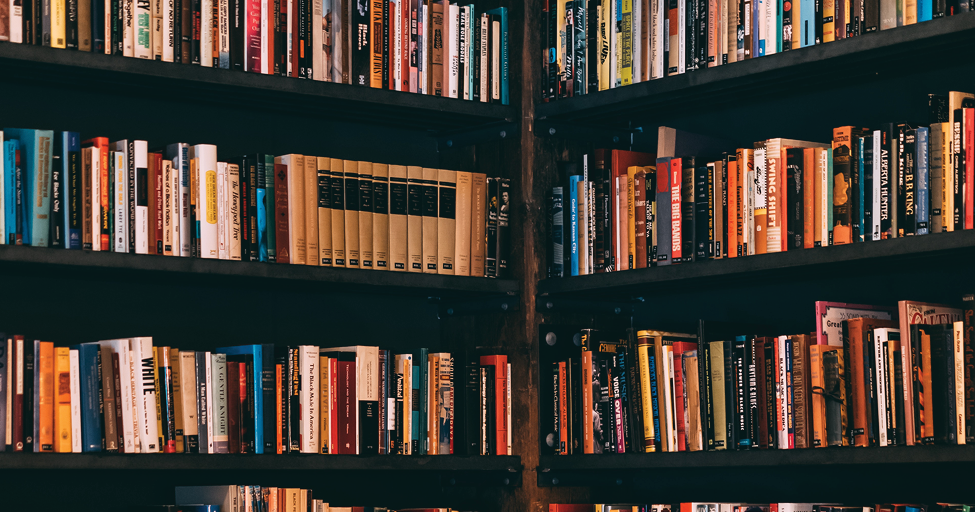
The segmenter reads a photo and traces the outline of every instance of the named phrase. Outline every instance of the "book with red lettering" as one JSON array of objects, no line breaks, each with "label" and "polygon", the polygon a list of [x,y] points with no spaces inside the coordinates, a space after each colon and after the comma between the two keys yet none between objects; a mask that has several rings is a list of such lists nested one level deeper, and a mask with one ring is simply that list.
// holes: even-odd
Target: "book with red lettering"
[{"label": "book with red lettering", "polygon": [[[626,266],[620,267],[620,262],[627,262],[628,247],[620,243],[620,234],[628,229],[626,222],[627,200],[626,188],[624,187],[615,192],[611,198],[612,204],[610,210],[614,212],[621,212],[625,214],[617,217],[613,226],[612,241],[613,255],[617,264],[617,270],[622,269]],[[623,183],[626,183],[627,169],[633,166],[654,166],[656,162],[655,154],[623,150],[611,150],[611,183],[616,183],[618,178],[622,176],[624,179]]]},{"label": "book with red lettering", "polygon": [[508,363],[506,355],[489,355],[487,356],[481,356],[479,362],[481,366],[493,366],[495,369],[494,373],[495,377],[495,404],[493,404],[495,411],[494,415],[496,440],[495,447],[496,451],[495,455],[508,455],[507,450],[507,439],[509,426],[507,424],[507,391],[508,387],[507,378],[507,365]]}]

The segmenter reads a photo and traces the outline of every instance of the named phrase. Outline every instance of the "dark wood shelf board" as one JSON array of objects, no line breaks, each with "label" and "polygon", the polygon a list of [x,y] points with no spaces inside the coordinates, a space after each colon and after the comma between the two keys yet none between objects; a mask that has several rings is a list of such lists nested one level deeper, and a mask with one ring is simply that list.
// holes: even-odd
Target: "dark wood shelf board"
[{"label": "dark wood shelf board", "polygon": [[793,94],[800,91],[846,86],[851,83],[889,74],[913,72],[905,62],[924,63],[917,70],[938,66],[963,66],[951,49],[969,43],[975,35],[975,12],[958,15],[785,52],[581,96],[540,103],[536,109],[536,119],[579,124],[585,126],[599,125],[609,128],[647,127],[694,113],[751,100]]},{"label": "dark wood shelf board", "polygon": [[461,457],[457,456],[385,456],[325,455],[308,454],[304,455],[156,454],[99,454],[93,453],[71,454],[0,453],[0,471],[29,470],[87,471],[94,470],[153,471],[324,471],[349,472],[500,472],[519,473],[522,468],[519,456],[505,456]]},{"label": "dark wood shelf board", "polygon": [[295,286],[322,292],[377,293],[423,297],[467,297],[497,295],[511,295],[518,292],[518,284],[515,280],[324,267],[284,264],[100,252],[22,246],[0,245],[0,272],[36,272],[49,276],[56,271],[70,278],[98,278],[151,281],[180,279],[195,284],[211,283],[229,286]]},{"label": "dark wood shelf board", "polygon": [[637,296],[663,289],[671,289],[693,285],[705,288],[725,285],[730,282],[740,282],[760,276],[775,276],[786,279],[811,279],[827,268],[832,272],[845,268],[872,269],[876,271],[911,260],[929,260],[934,266],[952,263],[951,256],[969,256],[975,254],[975,231],[968,230],[878,241],[731,258],[582,276],[544,279],[538,284],[539,295],[590,297],[594,295],[622,297],[627,295]]},{"label": "dark wood shelf board", "polygon": [[190,103],[219,104],[239,110],[267,110],[335,122],[380,125],[419,131],[449,132],[501,124],[517,118],[514,107],[493,103],[484,103],[333,83],[123,57],[11,43],[0,43],[0,81],[16,81],[136,96],[141,98],[168,99]]}]

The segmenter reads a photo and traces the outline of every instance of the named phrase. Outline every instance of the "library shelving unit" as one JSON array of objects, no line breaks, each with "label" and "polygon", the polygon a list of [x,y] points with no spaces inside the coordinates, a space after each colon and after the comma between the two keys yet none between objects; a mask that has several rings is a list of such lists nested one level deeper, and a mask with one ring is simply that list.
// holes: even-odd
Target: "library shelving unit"
[{"label": "library shelving unit", "polygon": [[[79,251],[4,245],[0,247],[0,271],[6,292],[0,300],[0,321],[3,331],[66,344],[131,336],[153,336],[154,345],[199,350],[256,343],[286,345],[313,344],[321,346],[376,345],[403,353],[426,347],[438,352],[508,354],[517,374],[528,375],[529,361],[523,345],[522,262],[514,257],[508,276],[497,279]],[[512,105],[489,104],[360,87],[46,48],[2,42],[0,46],[0,94],[7,99],[1,115],[3,126],[80,131],[83,139],[94,136],[148,140],[151,150],[173,142],[216,144],[220,161],[257,152],[277,155],[290,153],[474,171],[512,179],[512,191],[521,186],[520,59],[511,59]],[[138,506],[173,503],[174,486],[232,484],[309,488],[334,505],[437,507],[494,512],[504,510],[522,494],[520,439],[512,456],[438,456],[74,454],[0,453],[0,510],[130,510]],[[509,9],[512,50],[522,48],[523,6],[502,1]],[[520,244],[524,204],[516,193],[511,224],[514,256]],[[524,394],[530,382],[516,378],[515,394]],[[515,407],[515,422],[521,422],[524,407]]]},{"label": "library shelving unit", "polygon": [[[522,173],[533,179],[535,276],[521,292],[534,301],[535,323],[531,341],[538,387],[551,386],[550,362],[577,351],[570,334],[586,327],[660,329],[696,333],[699,320],[765,328],[769,333],[812,332],[815,300],[895,305],[898,299],[953,304],[975,289],[975,234],[965,231],[575,277],[545,278],[549,226],[544,215],[549,188],[559,180],[557,161],[579,161],[596,148],[627,149],[655,153],[659,125],[728,141],[728,151],[771,137],[830,141],[833,127],[848,125],[877,127],[887,121],[927,122],[927,94],[972,89],[975,65],[955,57],[952,48],[975,37],[975,14],[969,13],[591,94],[544,103],[534,96],[533,132]],[[552,395],[546,387],[529,414],[537,415],[534,447],[522,454],[526,481],[535,481],[534,498],[547,507],[548,503],[802,502],[879,503],[972,502],[975,496],[966,480],[975,468],[975,450],[970,446],[935,446],[594,455],[553,455],[541,427],[551,421],[539,404]],[[540,65],[533,70],[540,84]]]}]

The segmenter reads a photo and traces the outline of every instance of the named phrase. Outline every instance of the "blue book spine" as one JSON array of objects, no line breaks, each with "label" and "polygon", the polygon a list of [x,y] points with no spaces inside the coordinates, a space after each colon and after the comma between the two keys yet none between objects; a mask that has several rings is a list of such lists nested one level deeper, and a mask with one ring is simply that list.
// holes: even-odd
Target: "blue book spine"
[{"label": "blue book spine", "polygon": [[916,234],[921,235],[928,234],[929,230],[929,214],[930,210],[929,189],[929,173],[928,150],[929,128],[925,127],[918,127],[916,133],[916,158],[917,174],[915,180],[917,185],[916,208]]},{"label": "blue book spine", "polygon": [[776,23],[775,27],[776,33],[774,34],[775,40],[775,49],[776,53],[782,53],[782,41],[783,37],[782,30],[782,26],[783,6],[784,0],[771,0],[776,2]]},{"label": "blue book spine", "polygon": [[[419,360],[420,382],[420,411],[419,432],[423,433],[427,432],[428,410],[428,348],[421,348],[419,352],[420,354]],[[427,441],[426,436],[419,435],[418,446],[415,447],[414,454],[421,455],[426,455],[427,451]]]},{"label": "blue book spine", "polygon": [[258,247],[259,261],[265,262],[268,261],[267,219],[267,209],[266,205],[267,191],[265,182],[266,180],[266,174],[264,162],[259,159],[263,156],[258,154],[258,159],[255,166],[257,171],[257,186],[256,195],[257,217],[257,227]]},{"label": "blue book spine", "polygon": [[[420,411],[418,407],[414,405],[412,413],[411,453],[416,454],[416,452],[420,437]],[[420,373],[419,366],[412,366],[412,389],[415,397],[420,394]]]},{"label": "blue book spine", "polygon": [[78,350],[79,358],[79,377],[81,393],[82,447],[82,452],[102,452],[102,426],[103,416],[100,412],[99,397],[101,386],[101,373],[99,369],[99,344],[87,343],[71,347]]},{"label": "blue book spine", "polygon": [[4,198],[4,227],[5,239],[3,243],[12,245],[16,244],[17,222],[16,207],[17,209],[16,180],[17,169],[16,160],[16,153],[20,150],[19,141],[15,140],[9,140],[4,142],[4,167],[5,171],[3,176]]},{"label": "blue book spine", "polygon": [[[65,249],[81,249],[81,207],[79,203],[81,196],[81,175],[80,134],[76,132],[62,132],[66,150],[62,159],[63,164],[61,196],[63,200],[63,232],[65,236],[64,245]],[[73,223],[77,228],[71,229],[73,215],[78,221]]]},{"label": "blue book spine", "polygon": [[31,186],[33,173],[36,169],[37,151],[36,130],[26,129],[13,129],[5,128],[4,133],[12,139],[18,140],[20,145],[20,186],[17,194],[20,200],[20,206],[18,210],[18,217],[17,226],[21,241],[23,245],[31,245],[32,218],[31,203],[28,198],[32,197]]},{"label": "blue book spine", "polygon": [[[501,7],[487,11],[488,14],[497,15],[500,20],[501,30],[501,56],[500,60],[501,74],[501,101],[503,105],[509,105],[509,42],[508,15],[506,7]],[[621,8],[616,11],[621,14]]]},{"label": "blue book spine", "polygon": [[577,186],[581,177],[577,175],[569,176],[569,189],[566,194],[569,203],[570,221],[569,243],[570,245],[570,275],[575,276],[579,275],[578,263],[579,257],[578,222],[578,209]]},{"label": "blue book spine", "polygon": [[[251,391],[254,396],[254,431],[255,453],[264,453],[264,427],[263,423],[264,415],[263,382],[264,365],[263,360],[263,349],[261,345],[245,345],[243,346],[226,347],[216,349],[215,352],[230,355],[249,355],[253,357],[253,386]],[[201,432],[201,447],[203,446]],[[272,375],[271,379],[272,383],[274,379]]]},{"label": "blue book spine", "polygon": [[933,3],[932,0],[917,0],[917,18],[918,22],[928,21],[932,19],[932,7]]},{"label": "blue book spine", "polygon": [[552,215],[552,237],[553,243],[552,268],[550,277],[564,277],[564,225],[563,202],[563,187],[553,187],[551,211]]},{"label": "blue book spine", "polygon": [[53,193],[52,172],[52,152],[55,142],[53,130],[34,130],[35,134],[34,142],[36,152],[33,156],[33,163],[28,174],[30,195],[29,200],[31,241],[30,245],[37,247],[48,247],[50,243],[51,215],[51,198]]},{"label": "blue book spine", "polygon": [[859,210],[854,214],[858,215],[860,228],[859,235],[859,241],[862,242],[869,236],[865,234],[869,229],[866,223],[865,214],[866,209],[865,204],[865,184],[864,161],[864,138],[860,136],[859,141],[855,146],[857,151],[857,169],[854,170],[858,175],[858,184],[859,190],[855,192],[859,195]]},{"label": "blue book spine", "polygon": [[475,4],[467,4],[467,15],[468,19],[467,26],[469,31],[468,42],[469,40],[467,55],[467,62],[471,66],[468,75],[468,91],[470,91],[469,100],[475,100],[473,93],[475,85],[474,61],[479,59],[479,49],[473,39],[474,30],[473,27],[476,22],[479,27],[480,22],[475,13]]},{"label": "blue book spine", "polygon": [[7,374],[12,370],[7,367],[8,349],[13,347],[8,347],[6,334],[0,333],[0,452],[5,449],[6,430],[7,388],[4,386],[7,381]]},{"label": "blue book spine", "polygon": [[[800,47],[805,47],[815,45],[815,11],[814,4],[815,0],[800,0],[800,25],[798,28],[800,31]],[[793,24],[793,31],[797,28]]]}]

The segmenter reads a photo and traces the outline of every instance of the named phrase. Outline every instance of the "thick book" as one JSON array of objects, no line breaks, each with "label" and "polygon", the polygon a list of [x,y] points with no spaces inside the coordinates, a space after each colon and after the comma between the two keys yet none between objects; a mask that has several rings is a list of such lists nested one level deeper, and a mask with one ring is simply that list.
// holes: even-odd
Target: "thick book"
[{"label": "thick book", "polygon": [[345,169],[343,160],[331,158],[329,163],[330,175],[331,234],[332,267],[346,267],[345,225],[346,210],[345,201]]},{"label": "thick book", "polygon": [[373,269],[374,258],[373,239],[374,198],[373,193],[373,164],[369,162],[359,161],[357,166],[358,178],[357,200],[358,204],[358,227],[359,269]]},{"label": "thick book", "polygon": [[359,162],[350,160],[343,160],[345,200],[344,234],[347,268],[360,268],[362,256],[360,244],[360,229],[359,224],[360,208]]},{"label": "thick book", "polygon": [[[269,219],[274,219],[274,226],[268,225],[268,233],[274,233],[274,261],[281,263],[291,263],[291,242],[289,220],[289,198],[288,177],[289,167],[280,163],[273,163],[273,179],[268,182],[273,184],[273,201],[267,201],[273,204],[273,216],[269,213]],[[268,249],[270,262],[271,241],[269,234]]]},{"label": "thick book", "polygon": [[391,233],[390,226],[389,165],[385,164],[375,163],[372,165],[373,171],[373,183],[372,187],[373,199],[373,227],[372,232],[373,264],[372,268],[376,270],[390,270],[390,237]]},{"label": "thick book", "polygon": [[318,158],[314,156],[304,156],[304,166],[302,176],[303,209],[305,232],[305,264],[313,266],[320,266],[319,232],[318,191],[319,187],[318,170]]},{"label": "thick book", "polygon": [[[408,228],[414,215],[408,208],[415,205],[411,201],[416,201],[415,206],[419,209],[419,195],[415,198],[409,197],[410,187],[407,166],[397,165],[389,165],[388,204],[388,246],[389,271],[413,271],[411,264],[412,260],[410,250],[411,235]],[[422,245],[422,238],[416,238]]]},{"label": "thick book", "polygon": [[[425,272],[424,256],[425,238],[423,234],[426,202],[425,194],[426,188],[424,181],[424,169],[417,166],[409,166],[405,168],[406,184],[405,192],[406,196],[406,223],[404,233],[406,240],[406,269],[410,272]],[[391,201],[395,201],[395,194],[391,192]],[[397,174],[403,174],[398,169]]]},{"label": "thick book", "polygon": [[471,242],[473,177],[471,172],[458,171],[454,174],[456,178],[455,191],[454,247],[453,258],[455,275],[471,276]]},{"label": "thick book", "polygon": [[316,157],[316,179],[315,187],[317,218],[317,240],[318,248],[317,263],[322,266],[332,266],[332,218],[331,195],[331,174],[329,166],[331,159],[324,157]]},{"label": "thick book", "polygon": [[455,275],[456,271],[455,249],[456,245],[456,215],[457,171],[441,169],[438,172],[438,224],[437,229],[438,251],[438,265],[437,274]]}]

